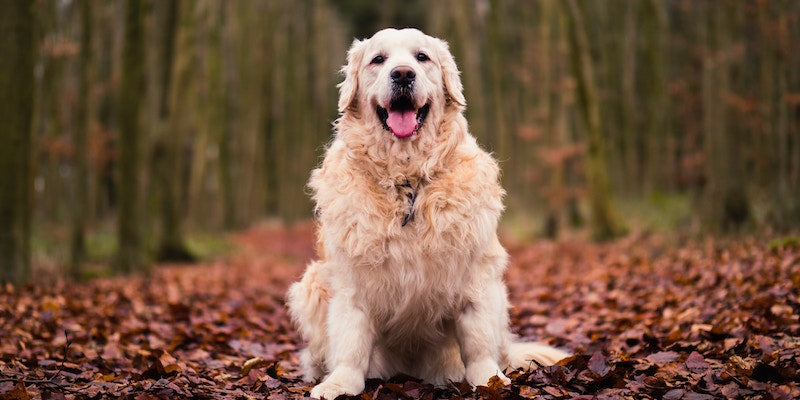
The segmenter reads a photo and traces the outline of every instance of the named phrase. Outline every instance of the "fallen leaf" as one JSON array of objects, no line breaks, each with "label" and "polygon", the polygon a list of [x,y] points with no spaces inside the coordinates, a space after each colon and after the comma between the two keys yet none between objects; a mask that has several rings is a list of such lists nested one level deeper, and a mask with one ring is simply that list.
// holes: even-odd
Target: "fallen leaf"
[{"label": "fallen leaf", "polygon": [[500,378],[496,375],[490,378],[488,383],[487,386],[491,389],[496,391],[502,389],[505,385],[501,378]]},{"label": "fallen leaf", "polygon": [[646,357],[647,360],[659,366],[662,366],[677,359],[679,356],[679,354],[673,351],[664,351],[662,352],[658,352],[651,354]]},{"label": "fallen leaf", "polygon": [[697,373],[705,371],[709,366],[702,355],[696,351],[693,351],[689,356],[686,361],[686,367],[691,371]]},{"label": "fallen leaf", "polygon": [[592,357],[589,359],[588,366],[589,370],[594,373],[601,377],[606,376],[611,369],[611,367],[606,363],[606,359],[600,351],[593,353]]},{"label": "fallen leaf", "polygon": [[27,390],[26,386],[22,380],[18,380],[17,383],[10,391],[0,394],[0,400],[29,400],[32,398],[30,394]]},{"label": "fallen leaf", "polygon": [[244,376],[248,375],[251,369],[255,368],[259,368],[265,366],[267,362],[263,358],[259,357],[254,357],[244,362],[240,371],[240,375]]}]

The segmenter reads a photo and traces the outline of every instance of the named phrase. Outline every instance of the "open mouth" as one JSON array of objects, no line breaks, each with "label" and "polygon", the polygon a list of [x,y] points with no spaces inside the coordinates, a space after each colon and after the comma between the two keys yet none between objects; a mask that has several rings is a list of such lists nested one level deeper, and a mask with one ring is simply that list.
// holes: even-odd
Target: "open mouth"
[{"label": "open mouth", "polygon": [[388,110],[378,105],[376,110],[379,118],[384,128],[398,138],[406,138],[411,136],[418,131],[424,122],[430,108],[429,103],[420,108],[416,109],[410,97],[403,96],[391,101],[390,106]]}]

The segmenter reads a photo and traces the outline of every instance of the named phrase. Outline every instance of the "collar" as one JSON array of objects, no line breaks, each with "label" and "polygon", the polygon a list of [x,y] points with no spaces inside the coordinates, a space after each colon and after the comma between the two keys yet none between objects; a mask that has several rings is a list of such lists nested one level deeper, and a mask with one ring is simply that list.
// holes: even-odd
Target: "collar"
[{"label": "collar", "polygon": [[402,227],[406,226],[408,222],[409,222],[413,219],[415,211],[415,202],[419,191],[424,181],[419,181],[416,185],[412,186],[408,179],[404,183],[395,185],[398,191],[404,191],[406,196],[409,202],[409,207],[403,220],[401,224]]}]

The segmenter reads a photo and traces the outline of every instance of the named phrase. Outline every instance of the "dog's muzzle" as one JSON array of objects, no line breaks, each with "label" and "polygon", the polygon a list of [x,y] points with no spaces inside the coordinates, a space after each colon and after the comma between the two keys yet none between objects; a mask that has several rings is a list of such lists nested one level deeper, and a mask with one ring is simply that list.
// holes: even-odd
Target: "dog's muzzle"
[{"label": "dog's muzzle", "polygon": [[414,85],[416,74],[413,68],[405,66],[398,66],[391,70],[390,75],[392,90],[391,99],[388,110],[378,105],[376,112],[385,130],[392,132],[394,136],[401,139],[409,137],[416,133],[422,125],[430,109],[429,105],[427,104],[417,109],[415,104],[414,93]]}]

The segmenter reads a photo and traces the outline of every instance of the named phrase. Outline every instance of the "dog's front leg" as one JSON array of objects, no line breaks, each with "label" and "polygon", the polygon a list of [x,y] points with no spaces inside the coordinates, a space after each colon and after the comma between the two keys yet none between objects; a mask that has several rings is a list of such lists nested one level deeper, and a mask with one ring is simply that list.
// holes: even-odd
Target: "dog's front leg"
[{"label": "dog's front leg", "polygon": [[505,345],[507,340],[507,323],[506,294],[501,282],[492,282],[482,289],[482,295],[466,304],[457,320],[456,331],[461,353],[462,360],[465,366],[466,379],[472,386],[486,385],[492,377],[497,375],[506,385],[512,383],[503,373],[499,365],[501,347]]},{"label": "dog's front leg", "polygon": [[341,394],[356,395],[362,392],[365,386],[365,378],[374,341],[374,333],[368,321],[367,315],[355,305],[351,295],[339,294],[331,298],[327,321],[328,327],[327,331],[329,350],[326,365],[331,373],[318,385],[311,390],[311,397],[332,400]]}]

